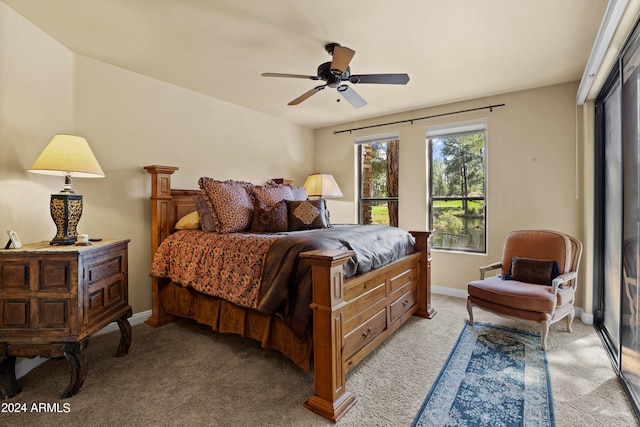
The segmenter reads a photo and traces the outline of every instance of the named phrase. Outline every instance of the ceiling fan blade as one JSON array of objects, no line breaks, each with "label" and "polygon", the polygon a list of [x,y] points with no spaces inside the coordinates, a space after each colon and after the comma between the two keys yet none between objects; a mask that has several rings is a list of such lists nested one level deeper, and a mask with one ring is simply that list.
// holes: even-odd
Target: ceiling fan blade
[{"label": "ceiling fan blade", "polygon": [[334,46],[332,55],[333,57],[331,65],[331,71],[336,74],[339,75],[343,74],[346,71],[349,64],[355,53],[356,52],[346,47],[338,46]]},{"label": "ceiling fan blade", "polygon": [[320,85],[306,92],[302,95],[287,104],[290,105],[297,105],[299,104],[313,95],[321,90],[325,88],[326,85]]},{"label": "ceiling fan blade", "polygon": [[409,80],[409,76],[403,73],[401,74],[376,74],[354,75],[350,76],[349,81],[354,84],[361,83],[384,84],[407,84]]},{"label": "ceiling fan blade", "polygon": [[337,88],[338,91],[353,107],[358,108],[365,106],[368,103],[350,87],[346,85],[342,85]]},{"label": "ceiling fan blade", "polygon": [[319,77],[317,76],[300,75],[296,74],[276,73],[262,73],[262,76],[269,77],[281,77],[294,78],[298,78],[314,80],[319,80]]}]

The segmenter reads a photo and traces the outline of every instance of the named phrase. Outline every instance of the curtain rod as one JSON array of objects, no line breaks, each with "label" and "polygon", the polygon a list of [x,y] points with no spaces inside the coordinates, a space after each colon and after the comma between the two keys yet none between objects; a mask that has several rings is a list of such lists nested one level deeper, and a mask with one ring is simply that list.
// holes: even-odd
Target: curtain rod
[{"label": "curtain rod", "polygon": [[480,107],[452,112],[445,113],[411,119],[402,120],[398,121],[379,124],[366,126],[355,128],[340,130],[333,131],[334,135],[341,133],[349,132],[350,133],[354,131],[371,128],[384,126],[403,123],[411,122],[411,125],[415,121],[438,117],[456,114],[474,111],[488,109],[492,112],[494,108],[505,106],[504,102],[503,104],[499,104]]}]

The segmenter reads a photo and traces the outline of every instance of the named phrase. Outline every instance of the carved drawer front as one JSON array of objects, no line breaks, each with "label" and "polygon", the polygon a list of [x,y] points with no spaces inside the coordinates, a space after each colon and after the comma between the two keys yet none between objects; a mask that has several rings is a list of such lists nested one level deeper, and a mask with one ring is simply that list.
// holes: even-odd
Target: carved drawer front
[{"label": "carved drawer front", "polygon": [[30,266],[29,262],[19,261],[8,261],[0,263],[0,291],[5,290],[7,291],[12,290],[29,290],[30,280]]},{"label": "carved drawer front", "polygon": [[67,299],[52,299],[39,299],[39,322],[38,327],[42,329],[47,328],[55,329],[62,328],[69,328],[68,308],[69,300]]},{"label": "carved drawer front", "polygon": [[0,327],[7,328],[29,328],[30,312],[30,308],[29,299],[0,299],[0,309],[2,314],[0,317]]},{"label": "carved drawer front", "polygon": [[118,256],[104,257],[99,257],[87,260],[86,266],[87,294],[87,298],[85,302],[85,323],[86,323],[111,307],[120,303],[125,303],[124,277],[124,257],[125,252],[121,251],[116,254]]},{"label": "carved drawer front", "polygon": [[[1,305],[0,310],[2,314],[0,321],[0,327],[7,328],[23,328],[27,329],[31,328],[46,329],[66,329],[70,327],[69,322],[69,300],[66,298],[28,298],[24,299],[8,299],[0,300]],[[37,313],[34,318],[32,325],[31,312],[32,304],[37,305]]]},{"label": "carved drawer front", "polygon": [[348,283],[344,286],[344,300],[348,302],[384,284],[384,280],[377,277],[373,277],[375,278],[364,281],[356,281]]},{"label": "carved drawer front", "polygon": [[11,260],[0,262],[0,328],[33,330],[38,329],[64,329],[69,328],[69,297],[72,279],[72,261],[63,259],[43,259],[39,260],[28,257],[21,261]]},{"label": "carved drawer front", "polygon": [[343,315],[344,322],[343,325],[343,333],[346,335],[377,313],[377,312],[385,303],[385,283],[383,282],[368,292],[351,301],[348,307],[344,308]]},{"label": "carved drawer front", "polygon": [[390,279],[391,287],[391,293],[392,293],[405,286],[410,282],[417,280],[418,276],[418,272],[416,268],[412,268],[403,272],[396,276]]},{"label": "carved drawer front", "polygon": [[385,307],[367,321],[355,329],[344,337],[343,358],[345,360],[351,357],[359,350],[371,341],[386,329],[387,324],[386,307]]},{"label": "carved drawer front", "polygon": [[390,306],[390,322],[393,323],[404,314],[409,310],[417,303],[416,286],[413,284],[407,287],[410,289],[399,298],[394,301]]},{"label": "carved drawer front", "polygon": [[44,291],[57,291],[70,289],[72,260],[66,261],[48,261],[44,260],[39,262],[39,272],[38,289]]}]

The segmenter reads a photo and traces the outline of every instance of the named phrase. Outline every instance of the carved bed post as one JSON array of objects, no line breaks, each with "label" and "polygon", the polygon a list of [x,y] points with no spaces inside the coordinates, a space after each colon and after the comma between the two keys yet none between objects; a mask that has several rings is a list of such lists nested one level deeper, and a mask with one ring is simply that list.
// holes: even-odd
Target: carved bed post
[{"label": "carved bed post", "polygon": [[[149,165],[144,167],[152,177],[151,205],[152,221],[151,227],[152,235],[151,256],[153,257],[160,243],[172,232],[171,226],[174,222],[172,205],[171,184],[171,174],[180,168],[169,166]],[[158,327],[172,322],[174,318],[166,313],[163,308],[159,298],[160,286],[160,280],[152,276],[152,314],[150,318],[146,320],[146,323],[154,327]]]},{"label": "carved bed post", "polygon": [[415,239],[415,250],[424,253],[419,262],[419,281],[420,285],[418,288],[418,303],[419,307],[415,315],[431,318],[437,313],[431,305],[430,276],[431,262],[431,247],[430,238],[433,231],[409,231]]},{"label": "carved bed post", "polygon": [[300,257],[312,266],[312,272],[313,294],[311,307],[313,311],[314,357],[314,368],[315,394],[308,399],[304,406],[309,409],[330,420],[335,422],[357,402],[357,398],[345,389],[346,366],[342,356],[343,322],[341,309],[344,304],[344,285],[343,266],[355,252],[351,251],[319,249],[301,253]]}]

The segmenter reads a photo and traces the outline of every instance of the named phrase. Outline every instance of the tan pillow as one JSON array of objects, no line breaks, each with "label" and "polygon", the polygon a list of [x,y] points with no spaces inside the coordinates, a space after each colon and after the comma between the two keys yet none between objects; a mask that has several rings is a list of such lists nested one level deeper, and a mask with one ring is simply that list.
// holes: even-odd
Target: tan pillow
[{"label": "tan pillow", "polygon": [[175,230],[196,230],[200,229],[200,220],[198,212],[194,211],[180,218],[177,222],[175,226]]}]

